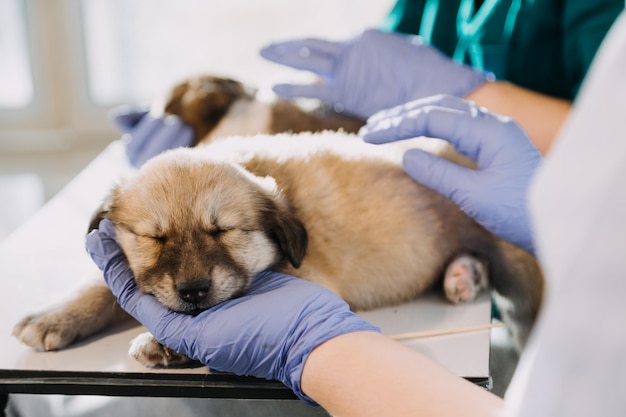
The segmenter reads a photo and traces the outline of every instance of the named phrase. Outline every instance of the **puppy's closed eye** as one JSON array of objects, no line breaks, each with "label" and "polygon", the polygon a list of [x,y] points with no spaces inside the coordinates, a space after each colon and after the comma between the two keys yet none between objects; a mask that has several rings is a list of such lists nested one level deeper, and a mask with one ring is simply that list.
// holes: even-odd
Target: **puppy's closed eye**
[{"label": "puppy's closed eye", "polygon": [[137,238],[155,243],[164,244],[168,242],[169,238],[167,234],[160,231],[151,231],[154,230],[161,229],[158,227],[152,227],[147,230],[138,230],[134,228],[123,223],[119,222],[117,226],[123,229],[131,234]]},{"label": "puppy's closed eye", "polygon": [[222,236],[231,231],[235,230],[235,227],[214,227],[210,229],[207,232],[211,237],[216,238],[222,237]]},{"label": "puppy's closed eye", "polygon": [[168,237],[163,235],[156,235],[154,236],[149,236],[149,238],[154,240],[161,244],[166,244],[168,241]]}]

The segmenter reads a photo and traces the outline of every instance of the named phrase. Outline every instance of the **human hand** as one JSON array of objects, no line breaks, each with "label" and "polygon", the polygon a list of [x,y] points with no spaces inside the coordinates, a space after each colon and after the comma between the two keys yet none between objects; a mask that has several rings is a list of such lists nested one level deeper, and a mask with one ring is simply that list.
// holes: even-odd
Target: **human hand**
[{"label": "human hand", "polygon": [[403,168],[412,178],[442,194],[453,201],[466,213],[491,232],[525,249],[530,253],[534,253],[534,243],[527,210],[527,192],[530,181],[541,160],[541,155],[522,129],[512,119],[491,113],[472,102],[449,96],[434,96],[381,112],[373,116],[362,129],[360,133],[365,141],[371,143],[385,143],[420,136],[436,137],[448,141],[462,154],[476,162],[477,170],[465,168],[414,148],[404,153]]},{"label": "human hand", "polygon": [[263,57],[277,63],[312,72],[321,77],[321,82],[306,85],[280,84],[274,86],[275,93],[286,98],[315,98],[334,105],[336,109],[366,119],[377,111],[424,97],[443,93],[463,97],[487,81],[490,77],[467,66],[458,64],[432,47],[422,44],[420,37],[381,32],[377,30],[367,30],[360,35],[343,43],[316,39],[302,39],[274,43],[259,51]]},{"label": "human hand", "polygon": [[138,168],[149,159],[166,150],[175,148],[192,146],[194,139],[193,130],[182,122],[177,116],[171,115],[160,117],[153,117],[146,107],[132,107],[124,106],[113,110],[110,117],[117,128],[124,133],[123,138],[126,142],[126,153],[132,165]]},{"label": "human hand", "polygon": [[102,220],[99,228],[88,235],[86,244],[87,250],[97,265],[104,273],[105,280],[123,308],[145,326],[159,342],[176,351],[205,364],[214,370],[249,376],[279,380],[292,389],[297,396],[307,402],[314,403],[301,390],[300,381],[305,361],[312,350],[325,341],[342,334],[357,331],[379,331],[375,327],[354,315],[345,302],[332,292],[305,280],[270,271],[263,272],[256,276],[246,295],[217,305],[195,316],[174,312],[161,305],[153,296],[144,294],[138,290],[124,254],[115,240],[115,232],[111,221]]}]

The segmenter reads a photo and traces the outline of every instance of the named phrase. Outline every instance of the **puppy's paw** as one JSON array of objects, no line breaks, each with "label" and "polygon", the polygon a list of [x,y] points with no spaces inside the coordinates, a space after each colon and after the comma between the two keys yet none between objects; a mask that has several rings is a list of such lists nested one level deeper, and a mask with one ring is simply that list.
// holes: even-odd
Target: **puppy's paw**
[{"label": "puppy's paw", "polygon": [[469,255],[461,255],[454,259],[448,266],[444,275],[444,291],[448,300],[455,304],[460,302],[474,300],[488,285],[487,269],[485,264],[481,261]]},{"label": "puppy's paw", "polygon": [[73,342],[78,338],[78,325],[72,317],[60,312],[45,312],[26,317],[14,326],[12,334],[23,343],[36,349],[48,351],[61,349],[67,346]]},{"label": "puppy's paw", "polygon": [[144,365],[150,367],[178,367],[194,363],[191,359],[186,356],[166,347],[162,345],[149,333],[142,333],[130,342],[129,355]]}]

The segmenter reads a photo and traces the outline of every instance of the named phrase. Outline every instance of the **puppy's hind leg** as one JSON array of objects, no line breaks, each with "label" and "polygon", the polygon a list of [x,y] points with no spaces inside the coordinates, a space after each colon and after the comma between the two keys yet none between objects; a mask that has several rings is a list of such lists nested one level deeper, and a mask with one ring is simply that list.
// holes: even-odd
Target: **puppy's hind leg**
[{"label": "puppy's hind leg", "polygon": [[13,330],[13,335],[25,344],[37,349],[46,351],[62,349],[77,340],[83,339],[96,333],[116,322],[129,318],[117,303],[115,298],[102,279],[101,282],[93,285],[80,292],[73,298],[56,307],[26,317],[16,324]]},{"label": "puppy's hind leg", "polygon": [[488,284],[488,272],[487,267],[483,261],[471,255],[463,254],[453,259],[448,265],[444,274],[443,283],[444,291],[447,299],[454,304],[475,299],[479,294],[487,288]]}]

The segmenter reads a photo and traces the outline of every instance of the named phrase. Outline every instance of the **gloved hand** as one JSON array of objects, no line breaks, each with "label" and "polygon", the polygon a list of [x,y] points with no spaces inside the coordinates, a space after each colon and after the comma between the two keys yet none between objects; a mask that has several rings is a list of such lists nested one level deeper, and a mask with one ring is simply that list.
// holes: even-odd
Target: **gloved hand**
[{"label": "gloved hand", "polygon": [[367,30],[360,35],[346,42],[335,42],[316,39],[293,40],[271,44],[260,51],[263,57],[274,62],[315,73],[322,78],[322,82],[305,85],[279,84],[273,87],[276,94],[288,98],[315,98],[334,105],[347,113],[365,119],[380,110],[435,94],[450,94],[462,98],[494,76],[477,72],[470,67],[458,64],[437,50],[421,43],[421,38],[372,30]]},{"label": "gloved hand", "polygon": [[192,146],[194,139],[193,130],[182,122],[177,116],[171,115],[160,117],[153,117],[146,107],[132,107],[124,106],[112,110],[110,117],[115,126],[124,133],[123,138],[126,142],[126,153],[132,165],[138,168],[149,159],[166,150],[175,148]]},{"label": "gloved hand", "polygon": [[451,96],[434,96],[381,112],[370,119],[360,132],[367,143],[383,143],[420,136],[436,137],[449,141],[457,151],[477,162],[477,170],[468,169],[414,148],[404,153],[403,168],[412,178],[451,199],[466,213],[491,232],[521,247],[534,255],[534,243],[527,210],[527,192],[530,181],[541,160],[541,155],[522,129],[510,118],[493,114],[471,102]]},{"label": "gloved hand", "polygon": [[260,273],[253,281],[246,295],[220,304],[195,316],[177,313],[167,309],[152,296],[143,294],[138,290],[125,256],[114,239],[115,233],[111,221],[102,220],[98,229],[91,232],[87,238],[86,247],[93,260],[104,273],[105,280],[123,308],[144,325],[159,342],[173,349],[205,364],[214,370],[249,376],[279,380],[292,389],[297,396],[307,402],[314,404],[301,390],[300,382],[304,364],[310,353],[315,347],[329,339],[342,334],[357,331],[379,331],[375,327],[354,315],[345,302],[329,290],[307,281],[271,271]]}]

